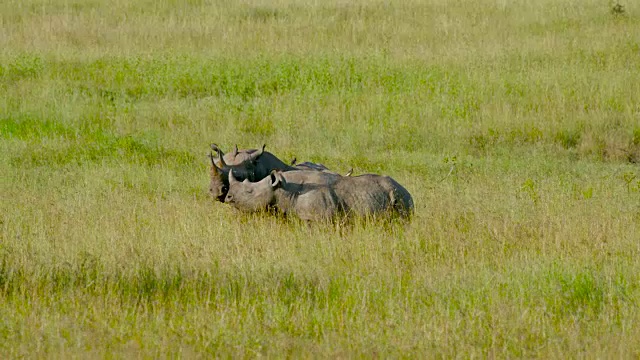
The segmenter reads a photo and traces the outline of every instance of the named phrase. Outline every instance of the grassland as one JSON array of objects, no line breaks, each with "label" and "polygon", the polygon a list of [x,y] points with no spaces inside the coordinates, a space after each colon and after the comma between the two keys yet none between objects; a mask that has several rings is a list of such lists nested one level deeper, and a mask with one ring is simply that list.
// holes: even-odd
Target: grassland
[{"label": "grassland", "polygon": [[[640,354],[640,62],[640,3],[623,1],[624,14],[611,13],[611,2],[590,0],[494,1],[489,0],[325,1],[297,0],[197,1],[11,0],[0,3],[0,352],[3,357],[255,356],[286,357],[444,357],[637,358]],[[337,171],[389,173],[411,191],[418,208],[410,227],[359,223],[348,229],[313,227],[262,216],[242,216],[207,197],[207,151],[209,142],[250,148],[264,144],[281,158],[318,161]]]}]

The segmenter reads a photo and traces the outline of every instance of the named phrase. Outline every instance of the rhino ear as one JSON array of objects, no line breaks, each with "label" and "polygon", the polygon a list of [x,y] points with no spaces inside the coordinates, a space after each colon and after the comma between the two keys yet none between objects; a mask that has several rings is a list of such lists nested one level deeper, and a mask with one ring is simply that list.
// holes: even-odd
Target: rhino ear
[{"label": "rhino ear", "polygon": [[218,157],[218,161],[221,165],[221,167],[228,167],[228,166],[225,162],[224,158],[224,154],[220,149],[216,147],[216,149]]},{"label": "rhino ear", "polygon": [[216,167],[215,166],[215,160],[212,152],[209,152],[207,156],[210,159],[212,166]]},{"label": "rhino ear", "polygon": [[271,175],[270,173],[271,183],[271,187],[275,188],[282,184],[282,175],[280,172],[272,171]]}]

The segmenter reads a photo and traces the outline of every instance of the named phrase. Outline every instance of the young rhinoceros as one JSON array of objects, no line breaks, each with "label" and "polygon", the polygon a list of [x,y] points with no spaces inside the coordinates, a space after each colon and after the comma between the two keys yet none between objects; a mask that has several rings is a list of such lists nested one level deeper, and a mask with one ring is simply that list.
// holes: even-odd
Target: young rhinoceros
[{"label": "young rhinoceros", "polygon": [[403,217],[409,217],[413,210],[413,202],[409,192],[388,176],[370,175],[348,177],[317,171],[303,171],[275,172],[259,182],[240,181],[236,180],[232,170],[229,176],[230,187],[225,201],[242,211],[255,212],[273,208],[285,214],[293,213],[303,220],[320,221],[333,219],[345,215],[358,215],[363,216],[396,213]]}]

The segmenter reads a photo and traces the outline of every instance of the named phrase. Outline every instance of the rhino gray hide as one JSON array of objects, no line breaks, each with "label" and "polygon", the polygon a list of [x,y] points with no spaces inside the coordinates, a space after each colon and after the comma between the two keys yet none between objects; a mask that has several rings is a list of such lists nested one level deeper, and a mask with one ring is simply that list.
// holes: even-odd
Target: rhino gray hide
[{"label": "rhino gray hide", "polygon": [[389,214],[395,214],[408,219],[413,212],[414,206],[411,196],[407,190],[390,177],[370,174],[352,177],[348,177],[317,171],[302,171],[274,172],[259,182],[238,181],[230,170],[229,181],[229,190],[225,200],[239,210],[247,212],[255,212],[273,208],[285,214],[294,214],[303,220],[316,221],[325,221],[346,215],[371,216]]}]

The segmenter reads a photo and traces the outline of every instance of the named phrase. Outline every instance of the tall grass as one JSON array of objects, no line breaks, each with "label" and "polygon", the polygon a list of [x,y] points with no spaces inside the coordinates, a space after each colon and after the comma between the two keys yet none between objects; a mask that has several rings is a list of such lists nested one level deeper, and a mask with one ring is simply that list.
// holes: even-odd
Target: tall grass
[{"label": "tall grass", "polygon": [[[616,13],[607,1],[354,1],[95,1],[31,0],[0,3],[0,319],[0,353],[5,357],[136,356],[353,357],[635,357],[639,354],[640,245],[640,6],[629,1]],[[209,142],[248,148],[263,145],[286,161],[294,157],[320,162],[338,171],[374,172],[391,175],[410,190],[417,205],[416,216],[408,226],[359,222],[347,228],[308,227],[295,221],[239,214],[207,197],[207,151]]]}]

